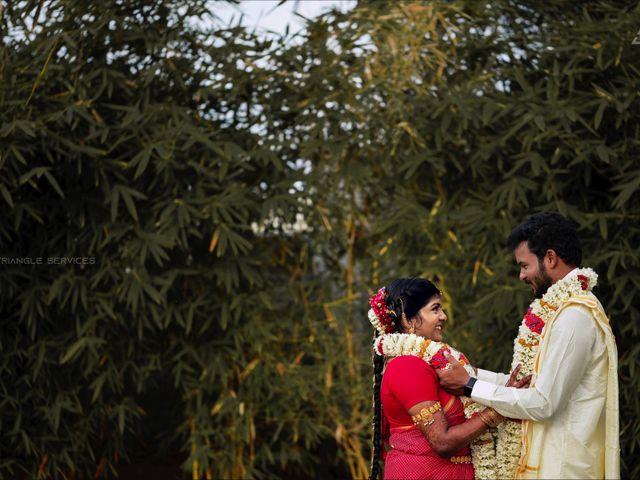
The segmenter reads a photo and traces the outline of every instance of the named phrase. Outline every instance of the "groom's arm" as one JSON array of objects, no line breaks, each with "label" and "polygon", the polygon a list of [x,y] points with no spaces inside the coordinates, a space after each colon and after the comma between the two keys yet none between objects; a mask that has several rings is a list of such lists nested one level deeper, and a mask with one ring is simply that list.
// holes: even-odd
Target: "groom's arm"
[{"label": "groom's arm", "polygon": [[551,417],[558,409],[564,406],[580,381],[592,354],[592,347],[598,333],[597,328],[591,316],[579,307],[569,307],[561,313],[554,323],[545,358],[539,369],[540,373],[534,387],[523,389],[505,387],[479,379],[473,387],[471,398],[479,403],[492,407],[506,417],[541,421]]},{"label": "groom's arm", "polygon": [[478,368],[477,371],[477,379],[481,381],[491,383],[491,384],[504,386],[509,379],[509,375],[497,372],[495,372]]}]

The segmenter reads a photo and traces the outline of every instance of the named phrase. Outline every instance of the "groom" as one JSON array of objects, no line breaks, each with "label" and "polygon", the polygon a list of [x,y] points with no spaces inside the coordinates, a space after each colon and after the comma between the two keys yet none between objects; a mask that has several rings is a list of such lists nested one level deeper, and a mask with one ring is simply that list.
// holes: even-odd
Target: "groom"
[{"label": "groom", "polygon": [[523,320],[514,349],[514,365],[522,364],[521,374],[533,374],[530,389],[518,389],[504,386],[508,376],[478,368],[477,379],[469,377],[465,369],[450,358],[453,369],[436,371],[445,390],[458,395],[465,394],[477,402],[493,408],[506,417],[525,420],[513,435],[521,447],[517,468],[513,473],[516,478],[619,478],[619,443],[617,357],[616,345],[603,307],[591,291],[598,278],[592,269],[578,268],[582,258],[581,243],[573,224],[558,213],[541,213],[530,216],[510,234],[506,244],[513,250],[520,269],[519,279],[531,286],[535,298]]}]

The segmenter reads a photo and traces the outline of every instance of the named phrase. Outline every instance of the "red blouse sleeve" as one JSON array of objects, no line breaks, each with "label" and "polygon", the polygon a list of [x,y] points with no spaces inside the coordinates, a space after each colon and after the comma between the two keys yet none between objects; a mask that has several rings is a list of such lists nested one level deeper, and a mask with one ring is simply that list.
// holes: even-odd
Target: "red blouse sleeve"
[{"label": "red blouse sleeve", "polygon": [[392,374],[391,383],[390,387],[393,394],[397,400],[407,412],[410,408],[419,403],[425,401],[439,401],[437,390],[439,383],[437,375],[431,366],[417,356],[402,356],[397,358],[389,365],[394,367],[391,372],[385,372]]}]

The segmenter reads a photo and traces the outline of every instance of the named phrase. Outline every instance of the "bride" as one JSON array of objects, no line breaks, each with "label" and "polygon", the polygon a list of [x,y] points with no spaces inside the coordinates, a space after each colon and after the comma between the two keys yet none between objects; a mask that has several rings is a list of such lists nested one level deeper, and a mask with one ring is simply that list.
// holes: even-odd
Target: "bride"
[{"label": "bride", "polygon": [[[383,479],[475,479],[470,443],[483,444],[483,434],[505,420],[494,409],[476,406],[474,414],[465,419],[465,408],[460,397],[450,395],[441,388],[435,369],[451,368],[445,355],[451,353],[472,373],[473,369],[463,355],[442,342],[447,317],[443,309],[441,293],[431,281],[420,278],[401,278],[382,288],[370,300],[369,318],[379,334],[374,344],[374,417],[373,458],[370,480],[375,480],[379,473],[379,459],[385,460]],[[521,388],[528,385],[530,375],[516,382],[517,368],[506,385]],[[486,442],[493,442],[490,434]]]}]

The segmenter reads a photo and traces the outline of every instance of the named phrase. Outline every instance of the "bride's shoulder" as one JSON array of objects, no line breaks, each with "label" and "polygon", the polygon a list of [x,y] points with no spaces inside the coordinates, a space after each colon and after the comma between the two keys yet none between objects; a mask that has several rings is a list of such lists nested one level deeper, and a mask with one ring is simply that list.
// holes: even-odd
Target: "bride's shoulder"
[{"label": "bride's shoulder", "polygon": [[404,355],[395,357],[389,361],[388,361],[386,369],[399,370],[407,370],[415,372],[424,372],[435,373],[432,367],[420,357],[412,355]]}]

